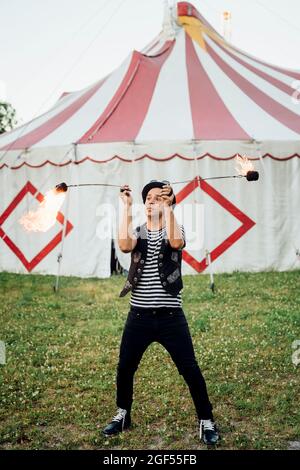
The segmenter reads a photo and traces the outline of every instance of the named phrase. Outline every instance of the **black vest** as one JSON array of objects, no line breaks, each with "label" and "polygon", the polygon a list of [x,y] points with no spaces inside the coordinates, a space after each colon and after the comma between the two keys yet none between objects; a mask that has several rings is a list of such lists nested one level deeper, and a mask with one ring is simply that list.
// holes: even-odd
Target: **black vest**
[{"label": "black vest", "polygon": [[[172,248],[167,238],[163,236],[158,257],[158,270],[162,286],[164,290],[173,296],[177,295],[183,287],[181,272],[182,249],[178,250]],[[123,288],[119,295],[121,297],[125,296],[127,293],[135,288],[141,278],[146,260],[147,252],[147,234],[146,223],[136,228],[138,234],[137,243],[135,248],[131,253],[131,264],[129,270],[127,279]]]}]

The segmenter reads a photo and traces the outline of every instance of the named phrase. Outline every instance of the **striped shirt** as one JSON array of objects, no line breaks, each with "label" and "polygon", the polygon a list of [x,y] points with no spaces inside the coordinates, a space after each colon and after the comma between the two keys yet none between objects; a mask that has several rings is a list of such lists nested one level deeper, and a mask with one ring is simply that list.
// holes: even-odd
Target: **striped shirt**
[{"label": "striped shirt", "polygon": [[[181,293],[175,296],[173,296],[167,292],[162,286],[158,269],[158,256],[162,240],[166,233],[166,228],[164,227],[159,230],[147,230],[147,255],[142,275],[136,287],[132,290],[131,294],[130,305],[133,306],[145,308],[158,307],[181,307],[182,305]],[[180,225],[181,230],[184,241],[185,241],[185,236],[184,227]]]}]

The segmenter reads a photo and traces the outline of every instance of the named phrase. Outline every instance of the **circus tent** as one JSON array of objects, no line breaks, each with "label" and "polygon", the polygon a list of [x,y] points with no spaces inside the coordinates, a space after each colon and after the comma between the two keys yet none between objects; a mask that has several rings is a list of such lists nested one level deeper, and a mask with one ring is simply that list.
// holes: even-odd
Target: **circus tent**
[{"label": "circus tent", "polygon": [[[161,33],[141,52],[133,51],[115,71],[83,90],[64,94],[48,112],[0,137],[0,178],[2,193],[0,204],[0,269],[14,272],[57,273],[58,264],[61,274],[106,277],[110,275],[111,240],[116,238],[119,204],[118,191],[109,187],[91,187],[71,190],[53,228],[42,234],[24,232],[18,221],[24,211],[36,206],[46,191],[62,180],[68,183],[93,182],[128,184],[133,188],[134,203],[141,203],[140,189],[150,179],[167,179],[174,183],[177,200],[176,214],[185,227],[188,244],[183,252],[183,274],[196,274],[207,270],[207,253],[210,253],[214,272],[253,271],[272,269],[283,270],[299,267],[300,233],[299,201],[300,195],[299,177],[300,109],[296,86],[300,77],[300,71],[284,69],[255,58],[227,42],[189,2],[179,2],[174,10],[167,10]],[[251,183],[243,179],[224,179],[208,182],[196,177],[236,174],[235,154],[248,156],[260,174],[259,181]],[[117,255],[123,267],[128,268],[130,256],[120,252],[115,242]],[[143,220],[142,208],[137,208],[134,220],[136,225]]]}]

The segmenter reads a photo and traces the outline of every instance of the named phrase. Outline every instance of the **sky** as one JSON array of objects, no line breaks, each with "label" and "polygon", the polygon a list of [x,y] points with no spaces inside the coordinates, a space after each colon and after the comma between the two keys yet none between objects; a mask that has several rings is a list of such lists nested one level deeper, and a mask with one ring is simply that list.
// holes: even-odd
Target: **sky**
[{"label": "sky", "polygon": [[[79,90],[98,80],[117,67],[133,49],[141,50],[161,31],[164,9],[164,0],[0,0],[0,99],[8,101],[16,108],[19,125],[46,111],[54,104],[63,92]],[[190,0],[194,5],[218,31],[222,33],[222,12],[230,11],[232,16],[231,29],[231,42],[241,49],[272,64],[300,70],[300,0]]]}]

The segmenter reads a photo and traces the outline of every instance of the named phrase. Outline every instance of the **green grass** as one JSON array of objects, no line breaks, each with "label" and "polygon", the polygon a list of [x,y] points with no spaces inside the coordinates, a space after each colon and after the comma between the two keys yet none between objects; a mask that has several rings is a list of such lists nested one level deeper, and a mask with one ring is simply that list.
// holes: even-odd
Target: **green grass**
[{"label": "green grass", "polygon": [[[105,280],[93,279],[61,278],[60,291],[55,294],[52,289],[54,276],[20,275],[0,273],[1,340],[6,344],[6,365],[0,365],[0,449],[200,449],[205,447],[199,442],[195,411],[188,388],[165,350],[157,343],[152,344],[143,357],[135,378],[135,396],[132,413],[134,425],[131,430],[110,439],[102,438],[101,431],[115,412],[115,378],[121,334],[128,311],[129,295],[124,299],[117,297],[125,279],[120,275]],[[300,337],[300,271],[221,275],[216,276],[217,289],[214,296],[208,288],[209,279],[206,275],[184,276],[183,307],[189,323],[197,358],[206,380],[216,419],[222,435],[220,449],[288,449],[290,441],[300,440],[299,392],[300,365],[296,366],[292,363],[292,342]]]}]

